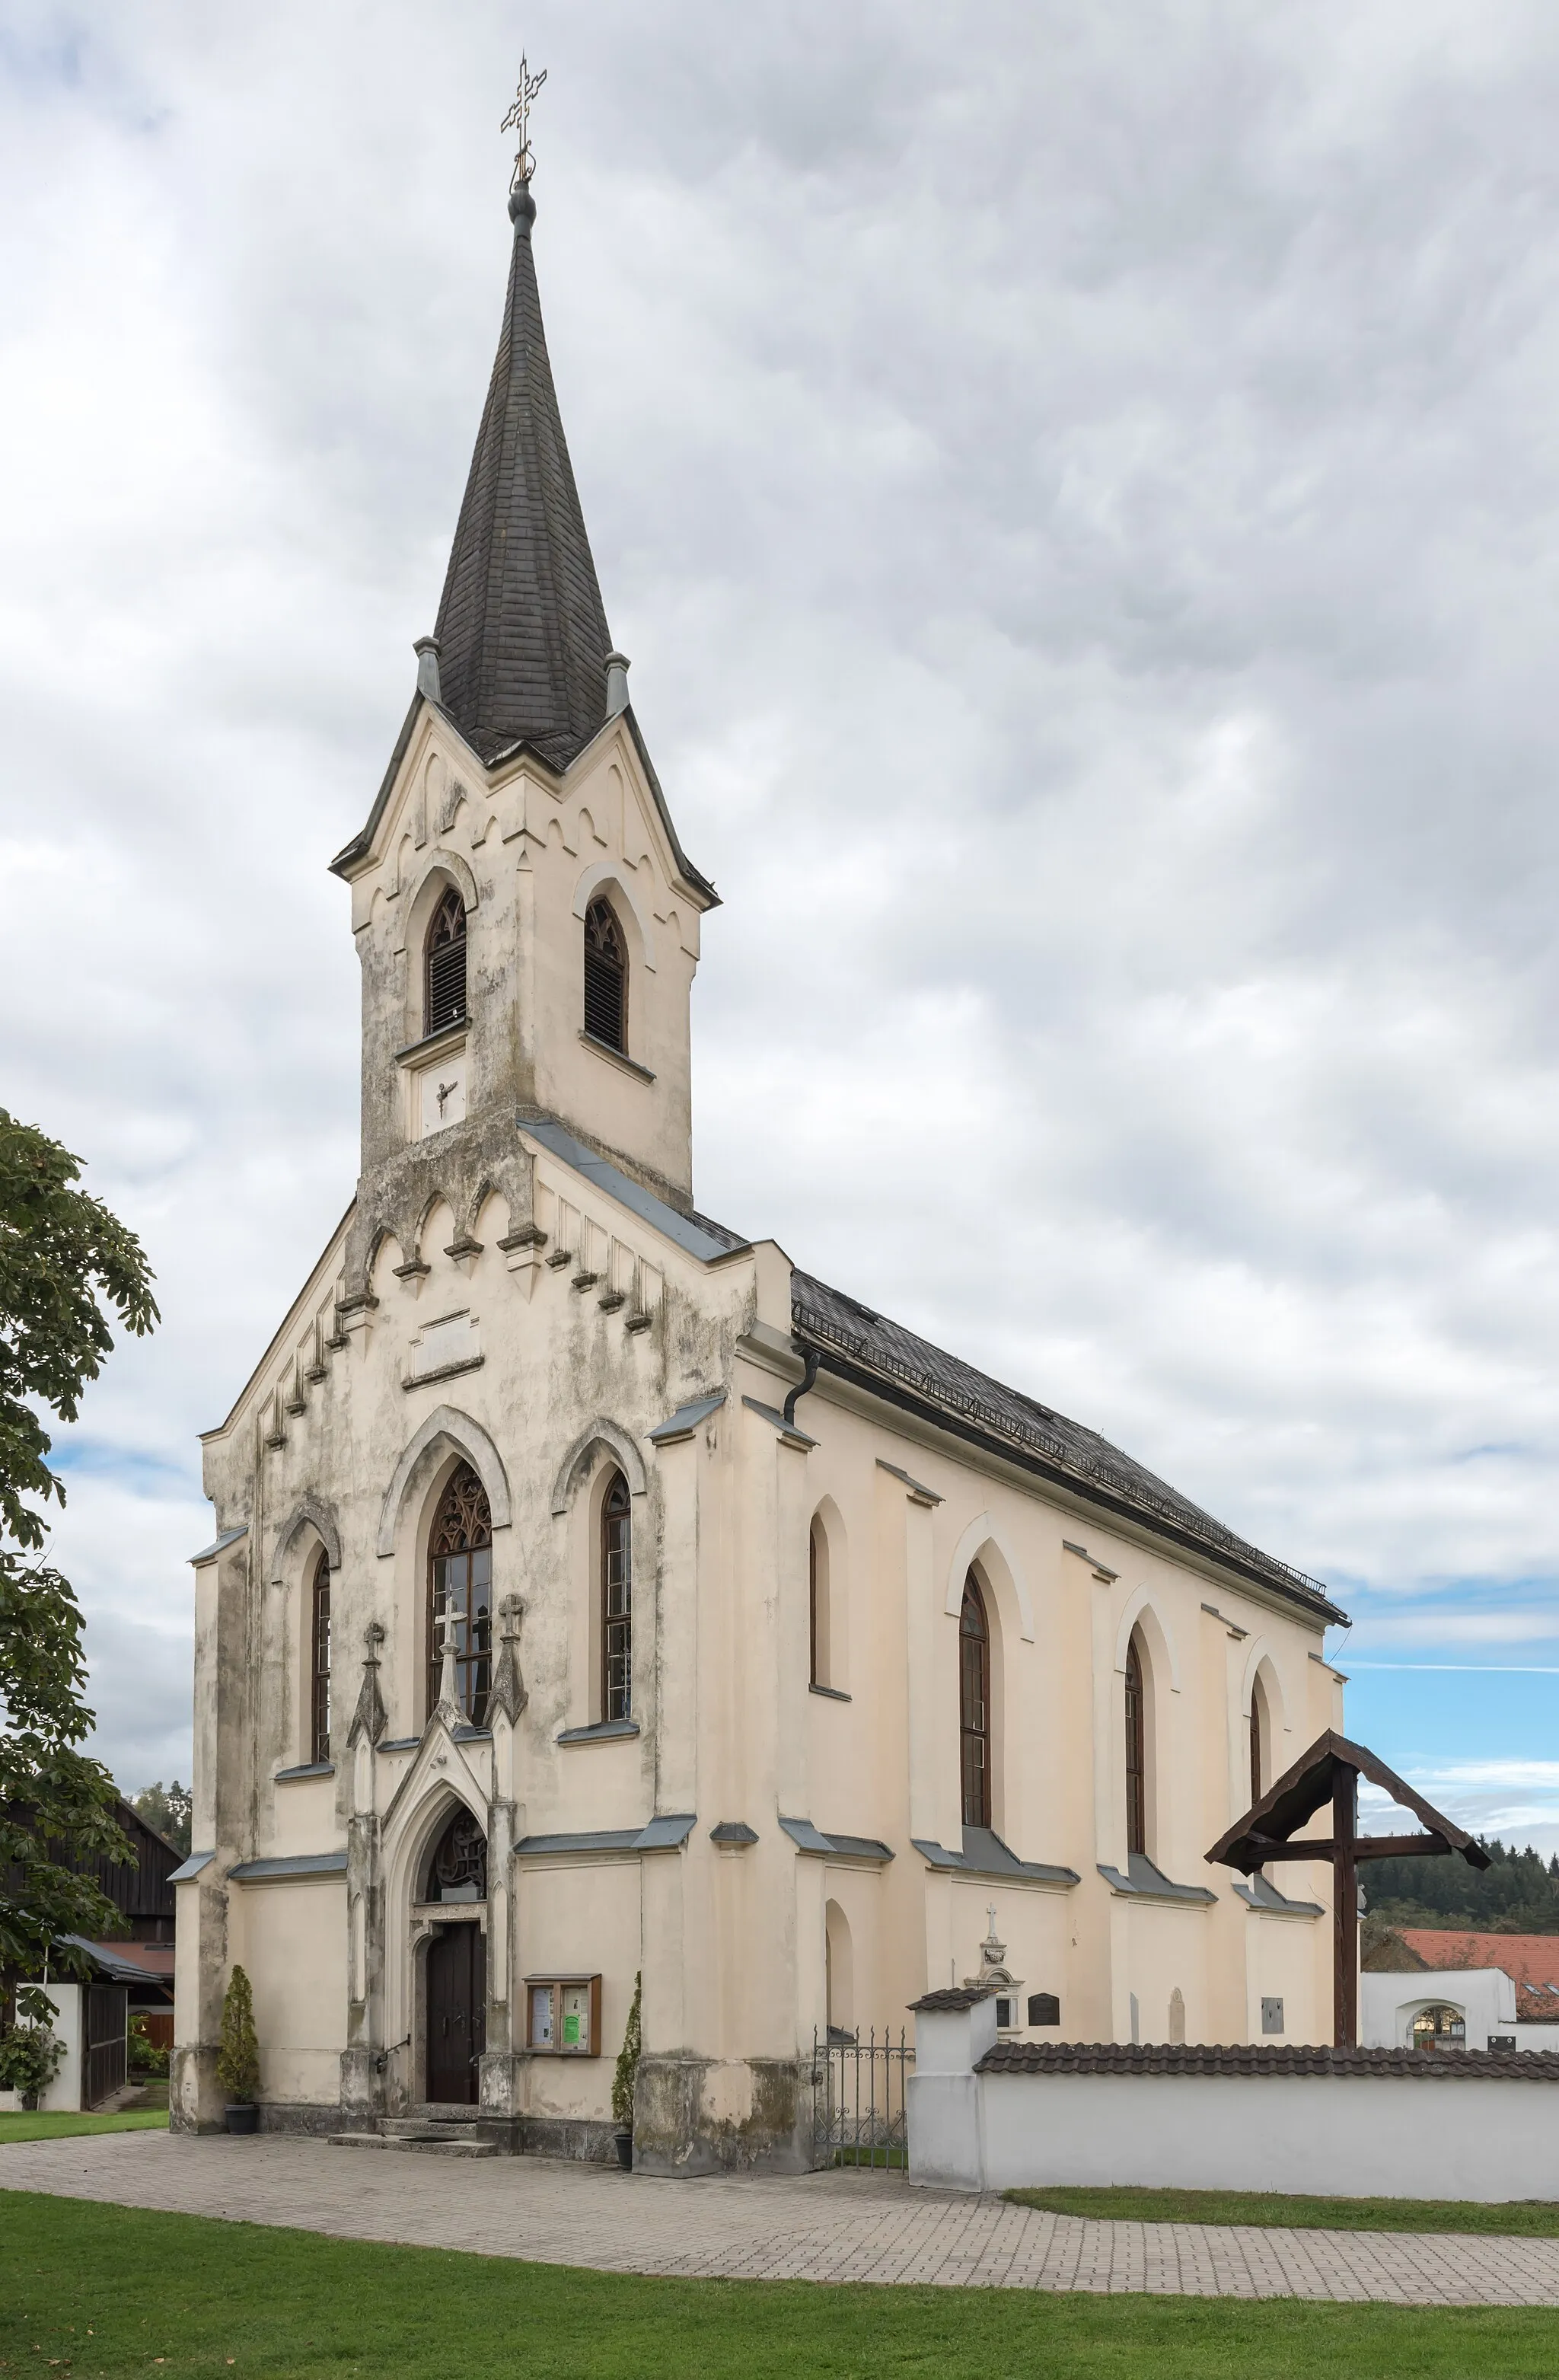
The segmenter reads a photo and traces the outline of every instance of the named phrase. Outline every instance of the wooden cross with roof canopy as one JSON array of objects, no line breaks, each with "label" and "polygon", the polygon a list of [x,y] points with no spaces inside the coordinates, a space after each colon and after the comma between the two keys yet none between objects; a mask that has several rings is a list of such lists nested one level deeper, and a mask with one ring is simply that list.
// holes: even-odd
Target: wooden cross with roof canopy
[{"label": "wooden cross with roof canopy", "polygon": [[[1249,1875],[1276,1861],[1330,1861],[1333,1874],[1334,2034],[1336,2047],[1358,2046],[1358,1863],[1388,1857],[1459,1855],[1475,1868],[1488,1868],[1492,1860],[1483,1846],[1428,1803],[1370,1751],[1328,1729],[1206,1854],[1208,1863],[1227,1864]],[[1426,1831],[1408,1835],[1360,1837],[1358,1828],[1358,1785],[1362,1776],[1420,1818]],[[1296,1834],[1330,1801],[1334,1829],[1327,1839]]]}]

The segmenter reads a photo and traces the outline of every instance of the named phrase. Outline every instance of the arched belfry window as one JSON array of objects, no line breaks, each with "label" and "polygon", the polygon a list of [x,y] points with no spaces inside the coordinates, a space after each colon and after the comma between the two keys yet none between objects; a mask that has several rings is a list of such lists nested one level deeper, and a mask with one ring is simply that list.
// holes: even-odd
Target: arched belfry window
[{"label": "arched belfry window", "polygon": [[984,1600],[973,1571],[966,1577],[960,1622],[961,1739],[962,1825],[987,1828],[991,1825],[990,1639]]},{"label": "arched belfry window", "polygon": [[321,1548],[315,1563],[309,1589],[309,1759],[315,1763],[328,1762],[331,1757],[331,1583],[328,1554]]},{"label": "arched belfry window", "polygon": [[632,1715],[632,1532],[630,1494],[622,1472],[613,1472],[601,1503],[599,1569],[601,1670],[601,1717],[604,1721],[626,1721]]},{"label": "arched belfry window", "polygon": [[1139,1640],[1134,1633],[1128,1646],[1125,1675],[1125,1706],[1127,1842],[1128,1853],[1146,1853],[1147,1805],[1145,1699],[1143,1671]]},{"label": "arched belfry window", "polygon": [[585,1031],[592,1038],[626,1055],[627,957],[622,929],[609,901],[599,897],[589,904],[585,919],[584,992]]},{"label": "arched belfry window", "polygon": [[487,1494],[475,1470],[463,1463],[451,1476],[435,1516],[429,1545],[429,1710],[440,1699],[446,1614],[454,1652],[456,1699],[465,1718],[477,1726],[485,1725],[490,1681],[491,1612],[491,1520]]},{"label": "arched belfry window", "polygon": [[424,1031],[431,1033],[464,1019],[466,1014],[466,912],[460,892],[452,885],[441,899],[429,925],[425,946],[425,999]]}]

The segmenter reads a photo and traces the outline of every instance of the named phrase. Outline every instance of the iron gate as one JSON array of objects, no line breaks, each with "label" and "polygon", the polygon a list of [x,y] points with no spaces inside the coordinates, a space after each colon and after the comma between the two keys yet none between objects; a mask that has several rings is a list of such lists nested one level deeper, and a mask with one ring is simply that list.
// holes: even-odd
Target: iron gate
[{"label": "iron gate", "polygon": [[905,2085],[915,2054],[906,2031],[845,2034],[831,2028],[827,2037],[815,2034],[813,2058],[813,2161],[815,2166],[860,2166],[908,2172],[908,2144]]},{"label": "iron gate", "polygon": [[82,1991],[82,2079],[80,2103],[83,2109],[95,2108],[126,2085],[127,2077],[127,1986],[91,1982]]}]

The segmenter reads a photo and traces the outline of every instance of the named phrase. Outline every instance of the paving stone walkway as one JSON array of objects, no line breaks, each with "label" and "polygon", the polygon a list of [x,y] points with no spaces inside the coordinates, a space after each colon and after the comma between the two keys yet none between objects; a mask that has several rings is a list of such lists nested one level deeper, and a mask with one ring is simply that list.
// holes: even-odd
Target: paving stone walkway
[{"label": "paving stone walkway", "polygon": [[1372,2301],[1402,2304],[1559,2304],[1559,2240],[1436,2234],[1392,2234],[1097,2221],[1036,2212],[995,2199],[922,2190],[890,2176],[840,2171],[800,2178],[665,2180],[531,2157],[465,2162],[332,2148],[319,2141],[283,2137],[193,2139],[138,2131],[0,2146],[0,2187],[306,2229],[338,2237],[420,2243],[611,2271],[675,2276]]}]

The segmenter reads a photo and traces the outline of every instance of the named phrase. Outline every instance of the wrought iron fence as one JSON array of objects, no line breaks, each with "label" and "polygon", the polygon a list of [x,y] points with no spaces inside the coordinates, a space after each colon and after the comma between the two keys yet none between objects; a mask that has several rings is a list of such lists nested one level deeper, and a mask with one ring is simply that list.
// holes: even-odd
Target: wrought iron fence
[{"label": "wrought iron fence", "polygon": [[905,2030],[848,2034],[830,2028],[827,2037],[815,2034],[813,2056],[813,2154],[815,2166],[860,2166],[908,2172],[908,2143],[905,2084],[914,2059],[914,2048]]}]

